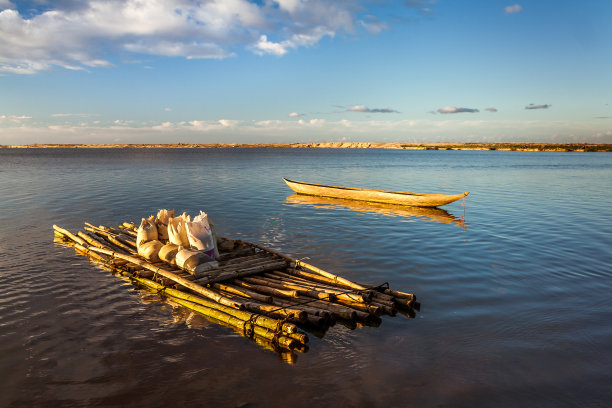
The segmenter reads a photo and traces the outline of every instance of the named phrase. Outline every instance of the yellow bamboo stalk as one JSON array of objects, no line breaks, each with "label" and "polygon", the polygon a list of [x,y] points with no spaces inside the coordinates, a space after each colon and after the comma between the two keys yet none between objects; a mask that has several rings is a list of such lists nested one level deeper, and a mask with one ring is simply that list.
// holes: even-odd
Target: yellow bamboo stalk
[{"label": "yellow bamboo stalk", "polygon": [[235,300],[232,300],[220,295],[209,289],[201,286],[177,275],[171,271],[158,267],[140,259],[127,255],[101,248],[90,247],[90,250],[129,261],[130,262],[143,267],[171,280],[191,290],[217,302],[230,307],[238,309],[242,309],[242,303]]},{"label": "yellow bamboo stalk", "polygon": [[[157,291],[162,291],[171,298],[181,299],[213,309],[217,310],[245,321],[249,321],[256,325],[260,326],[269,330],[276,330],[279,326],[279,321],[275,319],[266,316],[258,315],[244,311],[231,308],[181,291],[176,289],[169,288],[165,288],[161,285],[148,279],[133,278],[138,282]],[[295,324],[285,322],[280,325],[281,331],[287,335],[299,332]],[[295,338],[301,338],[307,342],[307,338],[298,336]]]},{"label": "yellow bamboo stalk", "polygon": [[263,295],[254,291],[247,289],[242,288],[238,288],[232,285],[225,284],[219,283],[214,283],[210,286],[216,289],[247,298],[252,298],[261,302],[267,303],[271,303],[272,299],[270,295]]},{"label": "yellow bamboo stalk", "polygon": [[53,229],[63,235],[69,238],[75,242],[83,246],[87,246],[87,243],[81,238],[73,234],[69,231],[54,224]]}]

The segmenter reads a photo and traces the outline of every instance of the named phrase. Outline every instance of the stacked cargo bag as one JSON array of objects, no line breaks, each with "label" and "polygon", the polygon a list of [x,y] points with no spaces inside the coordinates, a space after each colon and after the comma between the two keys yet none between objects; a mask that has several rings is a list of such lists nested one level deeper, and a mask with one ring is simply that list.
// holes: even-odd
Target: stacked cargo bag
[{"label": "stacked cargo bag", "polygon": [[186,229],[189,243],[191,247],[200,250],[207,254],[210,258],[214,259],[218,256],[218,252],[216,248],[214,234],[208,219],[208,215],[201,210],[198,216],[194,217],[193,222],[186,222]]},{"label": "stacked cargo bag", "polygon": [[168,223],[168,237],[170,243],[180,246],[185,247],[189,247],[189,240],[187,235],[186,224],[191,221],[190,216],[185,213],[181,214],[183,215],[177,217],[169,218]]},{"label": "stacked cargo bag", "polygon": [[155,262],[160,260],[158,254],[163,244],[158,239],[158,232],[154,217],[152,216],[148,218],[143,218],[138,229],[136,243],[138,254],[150,261]]},{"label": "stacked cargo bag", "polygon": [[168,227],[169,219],[174,217],[174,210],[161,209],[158,213],[155,222],[157,227],[158,233],[158,240],[165,243],[169,240]]}]

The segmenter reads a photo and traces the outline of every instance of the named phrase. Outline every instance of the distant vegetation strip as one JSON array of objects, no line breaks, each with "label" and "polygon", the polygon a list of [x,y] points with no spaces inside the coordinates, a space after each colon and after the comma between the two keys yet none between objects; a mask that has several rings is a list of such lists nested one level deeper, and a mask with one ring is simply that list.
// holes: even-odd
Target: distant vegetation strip
[{"label": "distant vegetation strip", "polygon": [[404,143],[396,142],[392,143],[370,142],[322,142],[318,143],[236,144],[196,144],[186,143],[164,144],[41,144],[19,145],[0,145],[0,148],[363,148],[427,150],[490,150],[513,151],[548,151],[607,152],[612,152],[612,144],[562,143]]}]

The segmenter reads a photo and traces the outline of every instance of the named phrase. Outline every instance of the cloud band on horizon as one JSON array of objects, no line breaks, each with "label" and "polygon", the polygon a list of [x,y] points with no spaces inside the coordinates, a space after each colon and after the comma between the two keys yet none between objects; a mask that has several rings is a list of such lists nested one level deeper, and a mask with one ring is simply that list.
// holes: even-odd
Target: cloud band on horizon
[{"label": "cloud band on horizon", "polygon": [[347,109],[348,113],[349,112],[372,113],[399,113],[399,111],[393,109],[387,108],[376,108],[372,109],[367,107],[363,105],[355,105]]},{"label": "cloud band on horizon", "polygon": [[526,110],[547,109],[551,107],[553,105],[547,104],[537,105],[531,104],[525,107]]},{"label": "cloud band on horizon", "polygon": [[445,107],[437,110],[437,112],[442,114],[463,113],[475,113],[480,111],[477,109],[461,107]]}]

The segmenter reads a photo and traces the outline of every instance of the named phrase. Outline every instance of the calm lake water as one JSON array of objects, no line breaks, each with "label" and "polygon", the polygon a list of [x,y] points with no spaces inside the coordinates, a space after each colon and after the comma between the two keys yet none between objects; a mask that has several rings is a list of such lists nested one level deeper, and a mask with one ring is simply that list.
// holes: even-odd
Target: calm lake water
[{"label": "calm lake water", "polygon": [[[127,406],[313,407],[612,407],[612,155],[604,153],[425,151],[329,149],[221,149],[211,150],[155,149],[0,150],[0,407]],[[298,354],[293,365],[235,333],[183,308],[161,301],[159,295],[137,288],[53,240],[52,223],[77,232],[85,223],[116,225],[156,213],[161,207],[192,214],[206,210],[221,235],[258,242],[348,278],[371,283],[389,282],[392,288],[415,293],[423,306],[415,318],[385,316],[380,327],[348,328],[336,324],[321,339],[311,334],[310,351]],[[470,193],[467,199],[431,212],[295,197],[280,177],[313,182],[421,192]]]}]

